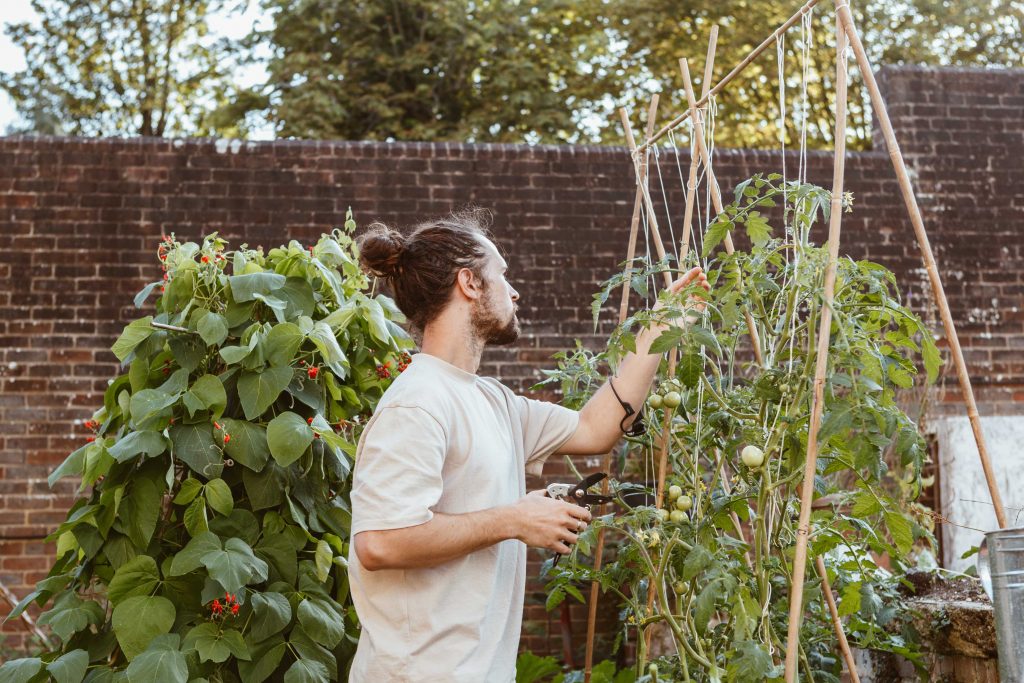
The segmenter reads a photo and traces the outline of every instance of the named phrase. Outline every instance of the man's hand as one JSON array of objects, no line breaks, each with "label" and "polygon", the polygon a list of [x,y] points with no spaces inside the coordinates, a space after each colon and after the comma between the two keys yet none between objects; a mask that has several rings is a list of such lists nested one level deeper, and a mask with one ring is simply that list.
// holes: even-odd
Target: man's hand
[{"label": "man's hand", "polygon": [[[682,290],[693,284],[698,284],[706,291],[710,291],[710,286],[702,269],[698,266],[693,268],[671,284],[668,290],[674,298]],[[692,293],[689,298],[687,307],[699,312],[704,310],[706,304],[703,297],[696,293]],[[655,312],[666,307],[664,300],[659,298],[651,310]],[[683,327],[683,320],[667,321],[679,327]],[[695,320],[692,315],[687,315],[684,320],[690,324]]]},{"label": "man's hand", "polygon": [[571,550],[570,546],[576,543],[578,534],[585,530],[593,516],[586,508],[548,497],[545,489],[532,492],[521,498],[512,506],[516,527],[516,538],[529,546],[540,547],[567,555]]}]

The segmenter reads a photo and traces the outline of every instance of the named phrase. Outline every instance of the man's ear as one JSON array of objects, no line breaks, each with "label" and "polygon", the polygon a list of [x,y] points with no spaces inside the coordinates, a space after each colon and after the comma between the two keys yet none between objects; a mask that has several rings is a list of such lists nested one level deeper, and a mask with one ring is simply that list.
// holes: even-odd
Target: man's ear
[{"label": "man's ear", "polygon": [[479,278],[468,268],[461,268],[457,275],[456,284],[464,297],[471,300],[481,298],[483,294],[482,284]]}]

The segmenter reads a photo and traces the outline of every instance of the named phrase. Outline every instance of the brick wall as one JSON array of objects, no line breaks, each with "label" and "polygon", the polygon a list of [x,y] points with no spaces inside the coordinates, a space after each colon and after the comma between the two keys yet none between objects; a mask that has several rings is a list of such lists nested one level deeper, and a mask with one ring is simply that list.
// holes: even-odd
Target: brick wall
[{"label": "brick wall", "polygon": [[[54,546],[39,541],[64,519],[76,486],[66,479],[51,492],[45,478],[86,436],[81,424],[97,405],[118,364],[109,347],[126,322],[139,315],[130,302],[137,289],[161,275],[154,251],[162,231],[193,239],[214,229],[235,244],[275,246],[291,239],[310,240],[340,223],[349,205],[361,226],[376,218],[403,226],[471,201],[495,210],[494,230],[511,266],[510,276],[519,291],[524,335],[514,348],[488,348],[481,371],[525,393],[556,351],[572,347],[577,337],[590,349],[601,349],[615,315],[610,304],[596,336],[589,321],[591,294],[625,256],[635,183],[624,148],[293,141],[251,143],[213,140],[0,138],[0,580],[21,598],[48,571]],[[1024,195],[1011,184],[1024,154],[1024,70],[923,69],[883,68],[880,76],[900,142],[909,164],[984,414],[1019,414],[1024,382]],[[846,187],[856,195],[855,212],[843,220],[843,253],[875,260],[895,270],[913,306],[927,314],[930,294],[888,156],[878,151],[849,154]],[[724,189],[756,172],[779,170],[782,160],[778,152],[718,149],[715,170]],[[560,654],[559,613],[528,603],[522,644],[538,653]],[[674,211],[682,211],[682,195],[673,155],[661,155],[661,173]],[[830,186],[831,154],[809,154],[809,181]],[[578,652],[585,632],[585,607],[573,604],[570,616]],[[950,372],[941,411],[961,412],[955,380]],[[20,647],[25,630],[21,621],[4,625],[8,647]],[[786,162],[792,175],[798,160],[791,153]],[[655,202],[662,205],[655,172]],[[528,595],[543,587],[531,582]]]}]

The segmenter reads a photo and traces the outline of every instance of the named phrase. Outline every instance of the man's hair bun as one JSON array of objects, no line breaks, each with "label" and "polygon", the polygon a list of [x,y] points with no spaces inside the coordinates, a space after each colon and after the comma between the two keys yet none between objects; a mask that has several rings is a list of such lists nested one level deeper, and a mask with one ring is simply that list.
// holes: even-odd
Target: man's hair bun
[{"label": "man's hair bun", "polygon": [[356,239],[360,252],[360,261],[364,270],[377,277],[393,278],[400,274],[400,259],[406,248],[408,241],[403,234],[381,223],[373,223],[368,227],[367,232]]}]

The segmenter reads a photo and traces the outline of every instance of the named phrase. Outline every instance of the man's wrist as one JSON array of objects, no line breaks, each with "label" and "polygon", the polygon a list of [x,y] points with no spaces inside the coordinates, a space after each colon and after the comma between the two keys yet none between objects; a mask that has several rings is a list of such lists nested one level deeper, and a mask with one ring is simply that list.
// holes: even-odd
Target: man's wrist
[{"label": "man's wrist", "polygon": [[512,540],[520,540],[518,530],[517,518],[515,514],[513,505],[504,505],[492,509],[493,520],[493,524],[499,536],[499,541]]},{"label": "man's wrist", "polygon": [[656,322],[652,322],[650,326],[644,329],[637,337],[635,341],[636,350],[638,355],[647,354],[654,341],[664,332],[671,328],[668,324]]}]

